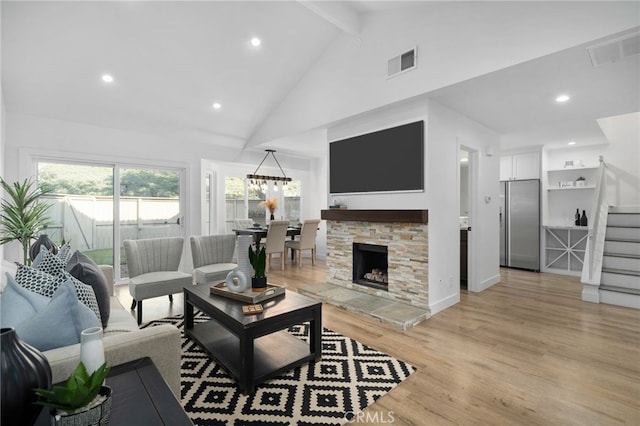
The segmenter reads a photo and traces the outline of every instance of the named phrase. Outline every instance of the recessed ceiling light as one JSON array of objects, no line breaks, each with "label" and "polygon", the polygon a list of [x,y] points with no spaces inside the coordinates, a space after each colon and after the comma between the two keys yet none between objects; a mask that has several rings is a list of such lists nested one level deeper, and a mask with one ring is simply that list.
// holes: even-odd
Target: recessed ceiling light
[{"label": "recessed ceiling light", "polygon": [[212,103],[214,104],[212,105],[215,110],[216,108],[216,110],[221,108],[221,104],[217,102],[214,102],[216,103]]},{"label": "recessed ceiling light", "polygon": [[252,46],[257,47],[261,45],[261,40],[257,37],[253,37],[250,42]]},{"label": "recessed ceiling light", "polygon": [[462,157],[461,159],[460,157],[460,162],[463,163],[465,163],[469,161],[468,157]]},{"label": "recessed ceiling light", "polygon": [[571,98],[568,95],[564,94],[557,96],[555,100],[557,101],[555,102],[562,103],[567,101]]},{"label": "recessed ceiling light", "polygon": [[101,76],[103,82],[108,83],[112,83],[114,80],[113,76],[109,74],[105,74]]},{"label": "recessed ceiling light", "polygon": [[568,145],[576,145],[576,142],[574,141],[570,141],[569,140]]}]

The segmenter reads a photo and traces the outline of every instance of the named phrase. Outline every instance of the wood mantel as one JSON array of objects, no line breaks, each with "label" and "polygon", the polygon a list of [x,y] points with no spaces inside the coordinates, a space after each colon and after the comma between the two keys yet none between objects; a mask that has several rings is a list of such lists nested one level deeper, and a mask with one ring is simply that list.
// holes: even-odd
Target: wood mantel
[{"label": "wood mantel", "polygon": [[413,223],[428,224],[428,210],[360,210],[338,209],[330,209],[328,210],[321,210],[321,219],[325,220],[340,221],[380,222],[391,223]]}]

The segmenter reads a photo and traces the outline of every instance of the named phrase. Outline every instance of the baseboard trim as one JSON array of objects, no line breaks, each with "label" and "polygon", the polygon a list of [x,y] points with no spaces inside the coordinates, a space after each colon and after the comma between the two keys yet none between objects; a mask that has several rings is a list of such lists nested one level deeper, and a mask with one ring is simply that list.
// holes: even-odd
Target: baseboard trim
[{"label": "baseboard trim", "polygon": [[586,283],[583,283],[582,298],[583,301],[593,303],[600,303],[600,294],[598,290],[599,285],[594,285]]},{"label": "baseboard trim", "polygon": [[460,302],[460,297],[459,292],[448,296],[432,304],[430,302],[429,308],[432,316],[439,312],[444,310]]},{"label": "baseboard trim", "polygon": [[480,282],[479,284],[479,288],[477,289],[469,289],[469,291],[476,292],[480,292],[485,290],[500,282],[501,278],[499,274],[496,275]]}]

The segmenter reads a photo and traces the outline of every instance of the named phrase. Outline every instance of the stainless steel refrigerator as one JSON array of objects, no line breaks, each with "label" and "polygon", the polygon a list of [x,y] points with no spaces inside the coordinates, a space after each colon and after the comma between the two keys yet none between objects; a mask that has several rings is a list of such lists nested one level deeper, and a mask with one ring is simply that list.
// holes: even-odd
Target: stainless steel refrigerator
[{"label": "stainless steel refrigerator", "polygon": [[500,212],[500,265],[502,266],[540,271],[540,180],[527,180],[501,181]]}]

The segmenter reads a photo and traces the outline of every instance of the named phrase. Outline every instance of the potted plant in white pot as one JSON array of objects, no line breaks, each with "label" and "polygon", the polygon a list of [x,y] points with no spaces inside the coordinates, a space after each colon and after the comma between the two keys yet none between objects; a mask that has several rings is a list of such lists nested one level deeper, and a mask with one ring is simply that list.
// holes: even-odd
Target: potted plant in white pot
[{"label": "potted plant in white pot", "polygon": [[2,200],[2,212],[0,216],[0,227],[2,234],[0,244],[5,244],[16,240],[20,242],[22,246],[24,265],[30,265],[29,250],[32,239],[38,238],[37,232],[50,224],[47,212],[51,204],[40,202],[40,198],[51,191],[45,188],[40,188],[31,179],[26,179],[22,182],[7,183],[4,179],[0,178],[0,184],[6,193],[7,198]]},{"label": "potted plant in white pot", "polygon": [[35,403],[51,408],[51,425],[92,425],[107,425],[110,417],[112,391],[110,387],[102,385],[109,370],[105,362],[89,376],[84,365],[81,361],[63,386],[53,386],[52,390],[42,389],[36,389],[35,393],[43,399]]}]

